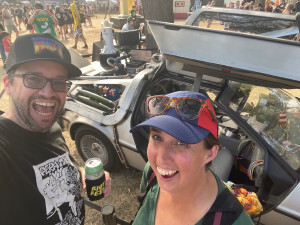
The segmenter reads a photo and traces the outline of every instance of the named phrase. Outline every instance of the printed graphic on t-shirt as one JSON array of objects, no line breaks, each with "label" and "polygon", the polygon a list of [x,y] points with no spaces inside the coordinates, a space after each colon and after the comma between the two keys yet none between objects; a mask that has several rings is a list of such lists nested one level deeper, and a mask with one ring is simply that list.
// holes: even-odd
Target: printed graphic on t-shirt
[{"label": "printed graphic on t-shirt", "polygon": [[[83,200],[80,196],[80,177],[79,173],[77,169],[73,164],[69,157],[68,152],[62,155],[55,158],[50,159],[40,164],[33,167],[35,172],[36,178],[37,186],[40,192],[44,197],[45,201],[47,217],[48,219],[55,215],[59,217],[60,221],[57,221],[57,224],[74,225],[81,224],[83,220],[83,215],[81,215],[81,210],[83,206]],[[65,208],[67,204],[68,209],[62,209],[64,203]]]}]

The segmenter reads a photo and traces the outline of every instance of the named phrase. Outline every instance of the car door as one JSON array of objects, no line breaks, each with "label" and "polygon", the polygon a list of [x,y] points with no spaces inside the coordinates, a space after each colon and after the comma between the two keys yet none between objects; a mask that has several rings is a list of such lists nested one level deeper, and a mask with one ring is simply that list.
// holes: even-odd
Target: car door
[{"label": "car door", "polygon": [[[247,170],[252,168],[253,163],[261,162],[251,175],[234,165],[228,167],[238,169],[238,173],[234,174],[230,172],[229,179],[233,179],[237,183],[242,183],[253,186],[265,210],[259,216],[264,224],[281,224],[282,219],[290,224],[300,223],[300,211],[293,197],[299,197],[300,166],[298,162],[300,151],[299,144],[296,138],[292,139],[294,133],[298,134],[300,125],[297,115],[300,111],[300,105],[298,100],[282,89],[300,89],[300,77],[298,71],[298,56],[300,52],[299,43],[253,35],[222,31],[218,31],[151,21],[149,21],[150,28],[166,61],[166,69],[158,72],[140,95],[133,115],[143,115],[139,120],[132,119],[132,127],[148,118],[145,108],[145,100],[148,95],[163,94],[179,90],[190,90],[199,91],[207,95],[213,102],[218,115],[220,141],[224,148],[228,148],[239,164]],[[148,132],[145,128],[133,134],[136,145],[143,158],[147,160],[146,155]],[[289,119],[289,129],[281,134],[281,118]],[[284,57],[284,62],[277,54],[278,48]]]}]

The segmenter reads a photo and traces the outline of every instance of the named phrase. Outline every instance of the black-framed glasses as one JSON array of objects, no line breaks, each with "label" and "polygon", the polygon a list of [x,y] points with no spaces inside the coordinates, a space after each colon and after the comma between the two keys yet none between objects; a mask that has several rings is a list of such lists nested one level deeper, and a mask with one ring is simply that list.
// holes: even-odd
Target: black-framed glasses
[{"label": "black-framed glasses", "polygon": [[64,93],[69,91],[72,84],[72,82],[66,79],[50,79],[40,75],[36,74],[32,74],[26,73],[28,74],[13,74],[10,76],[15,77],[22,77],[23,79],[23,83],[25,87],[33,89],[43,89],[48,81],[49,83],[50,81],[53,91],[58,92],[62,92]]},{"label": "black-framed glasses", "polygon": [[152,116],[156,116],[164,114],[170,107],[174,107],[178,115],[185,119],[189,120],[193,120],[199,117],[200,114],[202,110],[206,107],[211,116],[213,121],[215,122],[217,121],[216,117],[214,113],[208,104],[203,100],[197,98],[191,97],[182,97],[178,98],[174,97],[169,97],[162,95],[155,95],[157,96],[152,96],[147,98],[147,109],[148,113]]}]

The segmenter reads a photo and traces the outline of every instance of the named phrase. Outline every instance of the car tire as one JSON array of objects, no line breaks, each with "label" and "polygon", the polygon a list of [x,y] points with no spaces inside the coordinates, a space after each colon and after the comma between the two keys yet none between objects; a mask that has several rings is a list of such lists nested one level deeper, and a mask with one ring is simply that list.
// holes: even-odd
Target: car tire
[{"label": "car tire", "polygon": [[114,147],[107,137],[105,136],[99,131],[89,126],[83,125],[76,131],[75,136],[75,142],[77,150],[79,154],[85,162],[88,158],[100,158],[103,164],[106,171],[112,171],[118,163],[119,161]]}]

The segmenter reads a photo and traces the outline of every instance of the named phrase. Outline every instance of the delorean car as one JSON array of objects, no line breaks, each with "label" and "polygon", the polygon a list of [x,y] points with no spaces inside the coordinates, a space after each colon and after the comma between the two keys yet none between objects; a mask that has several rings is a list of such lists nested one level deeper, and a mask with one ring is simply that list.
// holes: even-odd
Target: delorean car
[{"label": "delorean car", "polygon": [[[146,154],[149,131],[143,128],[132,135],[129,131],[132,127],[149,118],[145,104],[147,97],[182,90],[188,90],[200,92],[209,97],[215,109],[219,125],[219,138],[221,145],[221,150],[212,164],[211,168],[221,179],[239,184],[245,184],[253,187],[264,209],[262,213],[252,219],[260,224],[279,225],[285,224],[300,225],[300,102],[291,92],[300,93],[300,75],[299,68],[300,44],[294,41],[275,37],[291,35],[274,34],[279,30],[281,34],[294,29],[296,19],[292,16],[283,17],[281,24],[286,23],[290,25],[258,33],[250,32],[236,32],[243,29],[233,23],[242,22],[240,15],[244,12],[234,16],[221,12],[216,14],[224,23],[231,22],[228,30],[209,29],[191,25],[205,23],[206,19],[199,12],[190,16],[185,25],[179,25],[154,21],[147,21],[161,52],[161,57],[156,57],[133,75],[113,76],[103,80],[95,71],[85,74],[78,80],[74,80],[66,102],[63,118],[63,125],[69,132],[76,145],[78,152],[84,160],[93,157],[101,158],[106,170],[111,170],[119,163],[142,170],[147,160]],[[215,9],[207,9],[204,13],[211,12],[216,13]],[[253,170],[249,167],[260,162]],[[253,16],[256,22],[261,18]]]}]

